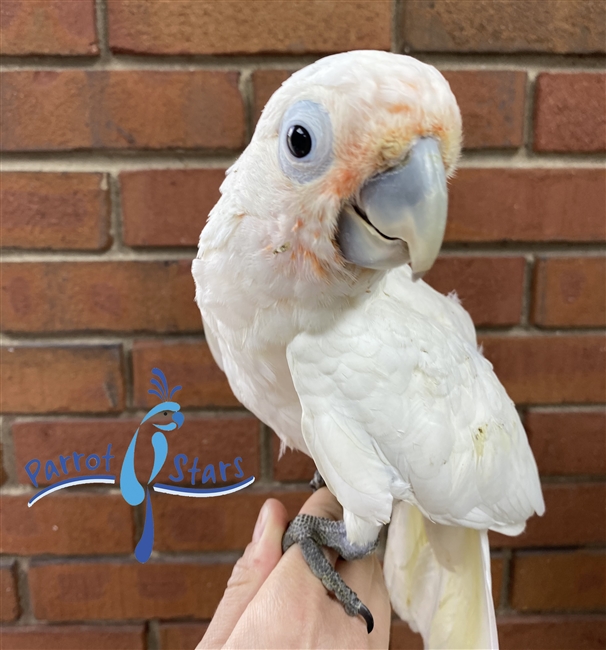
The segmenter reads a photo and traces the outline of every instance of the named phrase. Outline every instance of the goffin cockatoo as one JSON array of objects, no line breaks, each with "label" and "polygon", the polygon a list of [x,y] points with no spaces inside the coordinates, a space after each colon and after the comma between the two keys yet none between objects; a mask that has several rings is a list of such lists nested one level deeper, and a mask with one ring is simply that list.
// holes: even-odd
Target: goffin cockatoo
[{"label": "goffin cockatoo", "polygon": [[472,320],[454,296],[441,295],[420,279],[436,260],[443,238],[447,212],[447,178],[453,173],[461,145],[461,117],[456,101],[444,77],[433,67],[406,56],[377,51],[357,51],[326,57],[292,75],[268,101],[248,147],[228,171],[218,200],[201,235],[193,272],[208,345],[239,401],[276,432],[284,445],[311,455],[324,482],[343,507],[342,523],[301,515],[293,520],[285,535],[284,548],[298,542],[308,565],[352,615],[363,615],[371,631],[372,615],[318,551],[319,545],[331,546],[346,559],[361,557],[375,548],[381,527],[390,522],[383,571],[394,610],[433,648],[494,648],[498,646],[491,583],[488,530],[519,535],[532,513],[543,514],[544,506],[536,465],[515,406],[479,349]]}]

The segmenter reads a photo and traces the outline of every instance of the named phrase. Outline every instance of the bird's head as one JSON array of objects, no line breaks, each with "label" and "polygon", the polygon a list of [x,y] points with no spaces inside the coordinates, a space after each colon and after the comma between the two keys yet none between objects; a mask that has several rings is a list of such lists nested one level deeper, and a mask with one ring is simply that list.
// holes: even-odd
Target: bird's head
[{"label": "bird's head", "polygon": [[140,423],[143,424],[148,421],[156,428],[163,431],[171,431],[181,427],[184,421],[184,417],[180,410],[180,406],[177,402],[167,401],[159,404],[152,408],[145,416]]},{"label": "bird's head", "polygon": [[161,399],[161,403],[150,409],[141,421],[141,425],[146,422],[149,422],[156,428],[163,431],[171,431],[182,426],[184,420],[184,416],[180,409],[180,404],[171,400],[174,393],[181,390],[181,386],[175,386],[170,392],[165,374],[158,368],[153,368],[151,381],[153,388],[147,391]]},{"label": "bird's head", "polygon": [[366,269],[382,270],[409,263],[416,275],[428,271],[438,255],[446,225],[447,199],[446,178],[453,173],[461,148],[461,116],[455,99],[445,78],[433,67],[407,56],[375,51],[355,51],[327,57],[293,74],[267,103],[249,146],[226,181],[227,190],[232,182],[243,211],[262,224],[262,249],[277,270],[327,280],[345,269],[359,276]]}]

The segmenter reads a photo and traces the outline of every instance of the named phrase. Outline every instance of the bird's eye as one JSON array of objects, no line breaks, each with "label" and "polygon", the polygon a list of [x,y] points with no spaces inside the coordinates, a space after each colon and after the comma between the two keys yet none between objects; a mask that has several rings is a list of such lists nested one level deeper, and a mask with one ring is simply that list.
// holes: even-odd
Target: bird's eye
[{"label": "bird's eye", "polygon": [[312,140],[308,131],[302,125],[293,125],[288,129],[287,138],[288,146],[291,153],[297,158],[303,158],[309,154],[312,148]]},{"label": "bird's eye", "polygon": [[166,412],[163,412],[163,415],[166,416],[168,415],[168,412],[164,411]]},{"label": "bird's eye", "polygon": [[331,119],[326,109],[319,103],[309,100],[301,100],[289,107],[283,116],[279,136],[279,160],[281,169],[291,180],[302,184],[307,183],[323,175],[331,165],[333,158],[333,140]]}]

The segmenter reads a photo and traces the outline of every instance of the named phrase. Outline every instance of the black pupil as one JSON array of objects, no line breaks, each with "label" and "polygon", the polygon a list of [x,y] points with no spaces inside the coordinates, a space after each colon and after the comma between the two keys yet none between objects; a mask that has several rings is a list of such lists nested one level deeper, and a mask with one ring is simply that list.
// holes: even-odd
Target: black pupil
[{"label": "black pupil", "polygon": [[294,125],[289,128],[287,141],[290,150],[293,155],[298,158],[302,158],[308,155],[312,147],[312,140],[308,131],[303,127],[299,125]]}]

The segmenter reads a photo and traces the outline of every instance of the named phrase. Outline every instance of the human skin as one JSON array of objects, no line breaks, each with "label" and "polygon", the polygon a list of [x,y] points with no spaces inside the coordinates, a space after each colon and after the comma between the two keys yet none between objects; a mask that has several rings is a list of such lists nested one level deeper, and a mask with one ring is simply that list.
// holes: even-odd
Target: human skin
[{"label": "human skin", "polygon": [[[352,562],[344,562],[335,551],[327,550],[327,556],[348,585],[354,590],[373,615],[375,624],[373,632],[368,636],[364,618],[348,616],[341,605],[312,573],[303,558],[298,545],[294,545],[283,555],[281,547],[282,538],[289,521],[285,507],[276,499],[269,499],[261,509],[251,542],[235,566],[222,599],[205,635],[196,649],[225,648],[374,648],[388,648],[391,610],[380,564],[375,554]],[[299,513],[339,520],[342,516],[342,509],[336,500],[325,487],[313,493]]]}]

